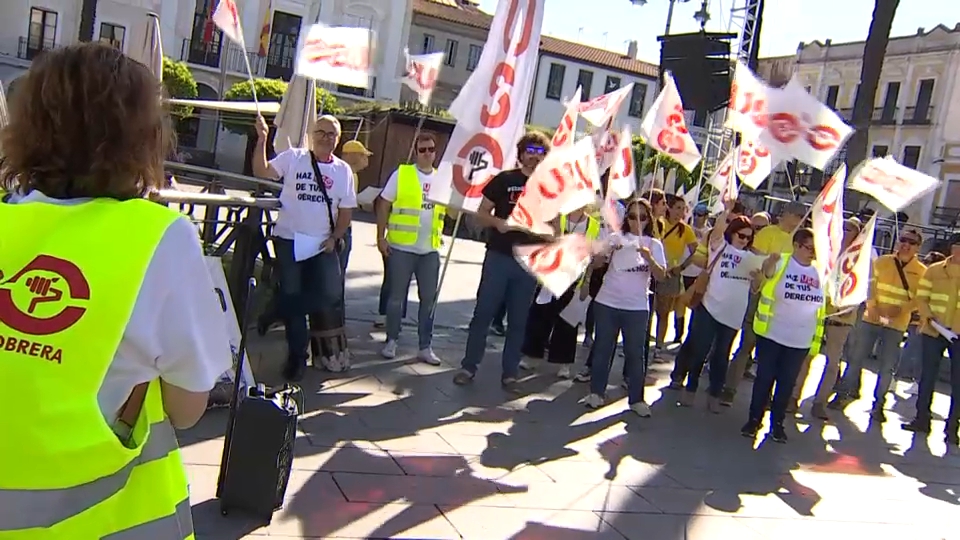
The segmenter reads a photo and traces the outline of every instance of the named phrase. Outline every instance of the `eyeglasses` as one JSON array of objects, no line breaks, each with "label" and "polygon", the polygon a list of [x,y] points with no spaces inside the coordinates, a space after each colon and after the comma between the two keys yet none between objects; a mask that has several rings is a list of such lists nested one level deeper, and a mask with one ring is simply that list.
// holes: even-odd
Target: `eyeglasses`
[{"label": "eyeglasses", "polygon": [[322,130],[317,130],[312,133],[319,138],[332,139],[336,139],[339,135],[339,133],[335,131],[334,132],[330,132]]},{"label": "eyeglasses", "polygon": [[736,235],[741,239],[747,241],[751,240],[754,236],[751,234],[746,234],[741,232],[737,232]]},{"label": "eyeglasses", "polygon": [[918,239],[914,238],[904,237],[902,237],[898,240],[902,243],[915,246],[920,244],[918,243],[920,243]]},{"label": "eyeglasses", "polygon": [[647,220],[649,218],[645,215],[643,215],[635,213],[630,213],[627,215],[628,219],[641,221],[642,222]]},{"label": "eyeglasses", "polygon": [[812,244],[800,244],[800,247],[811,252],[815,251],[815,246]]},{"label": "eyeglasses", "polygon": [[542,146],[534,146],[533,145],[525,147],[525,152],[529,154],[542,155],[546,154],[546,149]]},{"label": "eyeglasses", "polygon": [[418,153],[422,154],[433,153],[437,150],[436,149],[435,147],[431,146],[432,147],[418,147],[417,149]]}]

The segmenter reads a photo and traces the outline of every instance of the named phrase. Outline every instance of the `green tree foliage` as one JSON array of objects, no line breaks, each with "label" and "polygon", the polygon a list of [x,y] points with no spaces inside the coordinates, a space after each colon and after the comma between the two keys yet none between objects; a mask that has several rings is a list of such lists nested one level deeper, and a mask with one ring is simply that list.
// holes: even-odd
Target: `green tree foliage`
[{"label": "green tree foliage", "polygon": [[[250,80],[244,80],[234,84],[224,94],[223,101],[253,101],[252,87],[256,89],[257,98],[261,103],[272,102],[280,102],[289,84],[279,79],[257,78],[251,86]],[[254,122],[254,118],[252,114],[230,113],[222,113],[223,127],[236,134],[244,135],[249,134]],[[327,114],[340,114],[344,111],[339,105],[336,98],[326,90],[318,87],[316,92],[317,110]]]},{"label": "green tree foliage", "polygon": [[639,180],[642,184],[642,177],[653,173],[656,164],[663,169],[664,179],[668,175],[671,170],[676,170],[676,186],[678,190],[682,185],[685,192],[690,190],[700,178],[702,161],[695,168],[692,172],[688,172],[684,167],[674,160],[661,154],[658,159],[654,150],[650,149],[647,155],[647,159],[643,160],[645,149],[645,144],[643,138],[634,135],[632,143],[635,163],[641,164],[638,168],[641,172]]},{"label": "green tree foliage", "polygon": [[[180,62],[164,57],[162,68],[162,82],[164,89],[169,97],[183,99],[196,99],[198,95],[197,83],[185,62]],[[192,107],[180,106],[172,106],[171,115],[178,119],[189,117],[192,113]]]}]

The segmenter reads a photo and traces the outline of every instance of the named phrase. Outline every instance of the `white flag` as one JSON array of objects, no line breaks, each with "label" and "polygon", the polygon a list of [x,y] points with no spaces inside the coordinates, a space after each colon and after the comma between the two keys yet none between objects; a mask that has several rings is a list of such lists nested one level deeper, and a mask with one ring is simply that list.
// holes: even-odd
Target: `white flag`
[{"label": "white flag", "polygon": [[853,131],[834,111],[809,94],[794,77],[786,86],[769,93],[767,128],[760,133],[759,142],[780,158],[797,159],[818,169],[823,170]]},{"label": "white flag", "polygon": [[424,106],[428,105],[434,90],[443,59],[445,54],[440,52],[418,55],[409,55],[409,51],[405,49],[406,67],[404,76],[400,79],[402,83],[418,94],[418,100]]},{"label": "white flag", "polygon": [[549,244],[515,246],[514,252],[517,259],[524,267],[542,283],[545,288],[558,297],[563,295],[585,270],[590,258],[590,245],[582,234],[568,234]]},{"label": "white flag", "polygon": [[[448,110],[457,118],[457,123],[447,145],[427,198],[432,202],[475,212],[482,197],[483,188],[495,174],[516,164],[516,143],[525,130],[525,104],[529,102],[537,62],[544,5],[544,0],[530,0],[519,7],[513,2],[499,2],[477,67]],[[503,76],[507,68],[513,77]]]},{"label": "white flag", "polygon": [[827,282],[827,293],[830,297],[834,306],[840,308],[859,305],[867,300],[872,263],[873,244],[876,222],[876,214],[874,214],[851,245],[843,251],[831,277]]},{"label": "white flag", "polygon": [[767,123],[767,109],[770,92],[775,91],[756,76],[746,65],[738,61],[735,68],[725,122],[725,126],[744,135],[748,140],[757,140]]},{"label": "white flag", "polygon": [[625,199],[635,192],[637,187],[637,174],[631,141],[632,134],[629,126],[625,126],[618,137],[619,145],[616,150],[607,183],[608,193],[612,193],[617,199]]},{"label": "white flag", "polygon": [[581,103],[578,108],[578,112],[586,121],[595,126],[601,126],[616,118],[618,112],[626,98],[632,91],[634,83],[631,83],[626,86],[614,91],[597,97],[591,100]]},{"label": "white flag", "polygon": [[814,244],[817,256],[814,264],[820,273],[821,280],[827,279],[833,272],[841,253],[841,245],[843,234],[843,198],[844,184],[846,177],[846,168],[842,165],[823,187],[821,191],[811,208],[812,227],[814,234]]},{"label": "white flag", "polygon": [[612,116],[603,126],[595,128],[591,134],[597,154],[597,160],[599,171],[602,175],[613,163],[620,148],[620,133],[613,129],[614,118]]},{"label": "white flag", "polygon": [[374,37],[368,28],[342,27],[328,27],[322,24],[314,24],[309,29],[303,46],[299,52],[296,63],[296,73],[307,78],[360,88],[368,88],[370,73],[370,62]]},{"label": "white flag", "polygon": [[576,128],[579,117],[578,108],[581,97],[582,88],[578,87],[574,95],[567,104],[565,112],[553,136],[551,143],[552,150],[573,145],[576,133]]},{"label": "white flag", "polygon": [[244,39],[238,9],[235,0],[220,0],[213,14],[212,19],[218,28],[231,40],[245,49]]},{"label": "white flag", "polygon": [[686,169],[691,173],[701,159],[701,155],[685,124],[684,112],[680,94],[672,77],[669,72],[665,72],[663,89],[646,115],[641,125],[641,134],[645,139],[648,146],[680,163]]},{"label": "white flag", "polygon": [[663,189],[666,194],[676,193],[676,189],[677,171],[675,168],[671,168],[667,173]]},{"label": "white flag", "polygon": [[930,176],[909,168],[896,162],[891,156],[884,158],[875,158],[863,163],[853,172],[848,188],[870,195],[893,212],[897,212],[936,189],[940,181]]},{"label": "white flag", "polygon": [[748,140],[744,137],[740,145],[734,150],[737,160],[737,175],[742,183],[756,190],[770,174],[774,166],[774,161],[770,151],[757,142]]}]

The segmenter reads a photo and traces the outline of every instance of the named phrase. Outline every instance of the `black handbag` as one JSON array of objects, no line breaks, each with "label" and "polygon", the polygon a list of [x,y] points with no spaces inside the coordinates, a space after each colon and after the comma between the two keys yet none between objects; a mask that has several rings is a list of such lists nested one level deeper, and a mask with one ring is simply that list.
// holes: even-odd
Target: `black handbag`
[{"label": "black handbag", "polygon": [[[314,180],[321,192],[326,202],[327,212],[330,228],[331,237],[336,227],[332,209],[332,200],[327,191],[320,172],[316,156],[310,150],[311,163],[314,173]],[[335,240],[335,251],[339,258],[346,246],[345,240],[342,238]]]}]

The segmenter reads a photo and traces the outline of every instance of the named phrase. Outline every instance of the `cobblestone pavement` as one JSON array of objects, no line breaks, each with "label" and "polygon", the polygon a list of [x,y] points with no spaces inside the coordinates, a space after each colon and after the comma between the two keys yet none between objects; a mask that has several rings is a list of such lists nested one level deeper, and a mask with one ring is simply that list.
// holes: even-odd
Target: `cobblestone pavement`
[{"label": "cobblestone pavement", "polygon": [[[198,426],[181,434],[199,540],[231,540],[260,537],[349,539],[372,538],[498,540],[502,539],[773,540],[849,538],[935,540],[960,538],[960,456],[947,454],[942,439],[942,415],[929,438],[913,437],[899,429],[899,420],[912,416],[913,400],[899,392],[892,401],[886,425],[870,424],[867,401],[856,402],[828,425],[801,414],[789,423],[789,444],[778,445],[761,438],[753,445],[737,433],[745,418],[749,385],[744,383],[734,407],[719,415],[708,414],[701,394],[694,409],[677,408],[675,393],[662,389],[671,364],[653,364],[659,385],[647,389],[654,417],[642,420],[627,412],[623,391],[611,388],[612,403],[592,413],[576,403],[587,390],[582,385],[557,379],[543,368],[524,381],[517,392],[507,393],[498,386],[500,338],[491,338],[487,358],[473,386],[456,387],[451,377],[462,353],[482,257],[482,246],[459,240],[440,302],[434,347],[445,363],[435,368],[414,360],[415,328],[405,326],[399,358],[384,361],[377,353],[384,336],[368,323],[375,312],[380,260],[372,246],[372,226],[362,225],[351,262],[348,325],[355,368],[347,374],[335,375],[312,371],[304,383],[307,409],[301,419],[293,471],[284,506],[266,527],[236,515],[221,518],[214,494],[227,412],[211,410]],[[273,380],[283,352],[282,331],[274,331],[250,347],[259,378]],[[934,411],[945,415],[948,399],[938,393]],[[814,380],[804,388],[807,398],[816,390]],[[872,389],[874,377],[865,375],[864,386]]]}]

